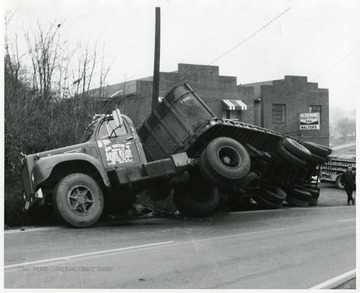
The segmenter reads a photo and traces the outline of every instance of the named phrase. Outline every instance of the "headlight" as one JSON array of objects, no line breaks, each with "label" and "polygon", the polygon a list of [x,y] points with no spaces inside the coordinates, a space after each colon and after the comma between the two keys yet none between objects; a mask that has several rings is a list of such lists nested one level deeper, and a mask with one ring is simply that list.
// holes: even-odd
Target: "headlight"
[{"label": "headlight", "polygon": [[36,183],[35,182],[34,174],[32,172],[31,179],[32,179],[32,183]]}]

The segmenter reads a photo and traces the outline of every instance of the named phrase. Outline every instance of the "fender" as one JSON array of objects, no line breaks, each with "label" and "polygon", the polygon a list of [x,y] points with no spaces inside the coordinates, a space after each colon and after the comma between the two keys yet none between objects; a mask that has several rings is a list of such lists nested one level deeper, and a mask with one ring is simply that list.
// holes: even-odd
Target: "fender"
[{"label": "fender", "polygon": [[82,153],[70,153],[66,154],[62,154],[54,155],[46,157],[43,157],[36,161],[33,169],[34,183],[36,187],[43,182],[49,178],[54,168],[59,164],[66,162],[77,161],[81,161],[89,163],[98,171],[102,178],[104,183],[108,187],[110,187],[110,181],[108,176],[101,163],[97,159],[90,155]]}]

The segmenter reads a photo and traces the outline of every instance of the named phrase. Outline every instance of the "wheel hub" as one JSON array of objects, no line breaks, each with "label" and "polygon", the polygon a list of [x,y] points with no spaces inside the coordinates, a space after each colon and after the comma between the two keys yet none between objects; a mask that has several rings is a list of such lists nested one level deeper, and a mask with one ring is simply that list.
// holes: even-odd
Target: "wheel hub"
[{"label": "wheel hub", "polygon": [[92,192],[88,187],[81,185],[77,185],[70,189],[70,190],[67,197],[67,201],[69,206],[73,213],[80,216],[85,216],[91,213],[94,208],[94,197]]},{"label": "wheel hub", "polygon": [[236,150],[231,147],[224,147],[220,149],[218,155],[220,160],[226,167],[230,168],[234,168],[238,167],[241,163],[241,159]]},{"label": "wheel hub", "polygon": [[86,201],[85,197],[83,195],[79,195],[81,196],[78,196],[77,201],[79,204],[84,204]]}]

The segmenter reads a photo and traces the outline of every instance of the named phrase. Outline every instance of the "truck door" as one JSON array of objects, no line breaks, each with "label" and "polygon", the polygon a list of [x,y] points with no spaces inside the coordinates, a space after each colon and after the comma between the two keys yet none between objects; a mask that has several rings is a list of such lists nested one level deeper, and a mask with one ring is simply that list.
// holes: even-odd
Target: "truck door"
[{"label": "truck door", "polygon": [[123,125],[117,128],[113,119],[104,119],[100,126],[98,130],[97,137],[97,141],[99,149],[102,162],[105,169],[113,169],[114,167],[131,165],[140,163],[140,159],[138,150],[134,140],[134,136],[131,132],[130,128],[124,118]]}]

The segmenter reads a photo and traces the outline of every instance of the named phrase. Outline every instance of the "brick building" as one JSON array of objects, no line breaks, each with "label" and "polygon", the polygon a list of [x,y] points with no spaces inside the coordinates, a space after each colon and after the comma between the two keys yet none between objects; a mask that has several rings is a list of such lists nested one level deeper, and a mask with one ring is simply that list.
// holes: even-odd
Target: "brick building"
[{"label": "brick building", "polygon": [[[318,83],[307,82],[307,77],[295,76],[285,76],[284,80],[278,80],[248,84],[243,86],[252,87],[254,92],[255,124],[278,131],[287,135],[305,140],[314,142],[328,146],[329,144],[329,96],[328,89],[324,89],[318,88]],[[312,126],[308,127],[300,127],[300,115],[309,117],[310,113],[319,113],[319,119],[317,127]],[[305,130],[300,128],[307,128]]]},{"label": "brick building", "polygon": [[[236,77],[219,75],[219,66],[213,66],[193,65],[185,64],[179,64],[177,72],[160,72],[160,90],[159,95],[162,97],[176,85],[186,82],[192,87],[201,98],[218,117],[237,119],[249,123],[254,123],[254,95],[252,87],[244,87],[238,86]],[[130,116],[138,127],[147,117],[151,111],[152,83],[152,77],[145,78],[105,87],[102,91],[101,96],[111,100],[111,104],[117,104],[122,112]],[[90,91],[91,96],[99,96],[99,89]]]},{"label": "brick building", "polygon": [[[328,89],[319,89],[316,83],[308,83],[306,77],[292,76],[285,76],[285,80],[278,80],[242,85],[238,85],[236,77],[219,75],[219,67],[188,64],[179,64],[176,72],[160,72],[160,96],[165,96],[174,86],[185,82],[189,84],[214,113],[217,117],[236,119],[248,123],[254,124],[278,131],[290,136],[327,145],[329,144],[329,114]],[[103,96],[113,105],[117,105],[123,113],[131,117],[137,127],[147,118],[151,111],[152,83],[152,77],[149,77],[105,87],[100,94],[98,89],[90,92],[92,96]],[[299,130],[299,114],[320,111],[320,130]]]}]

